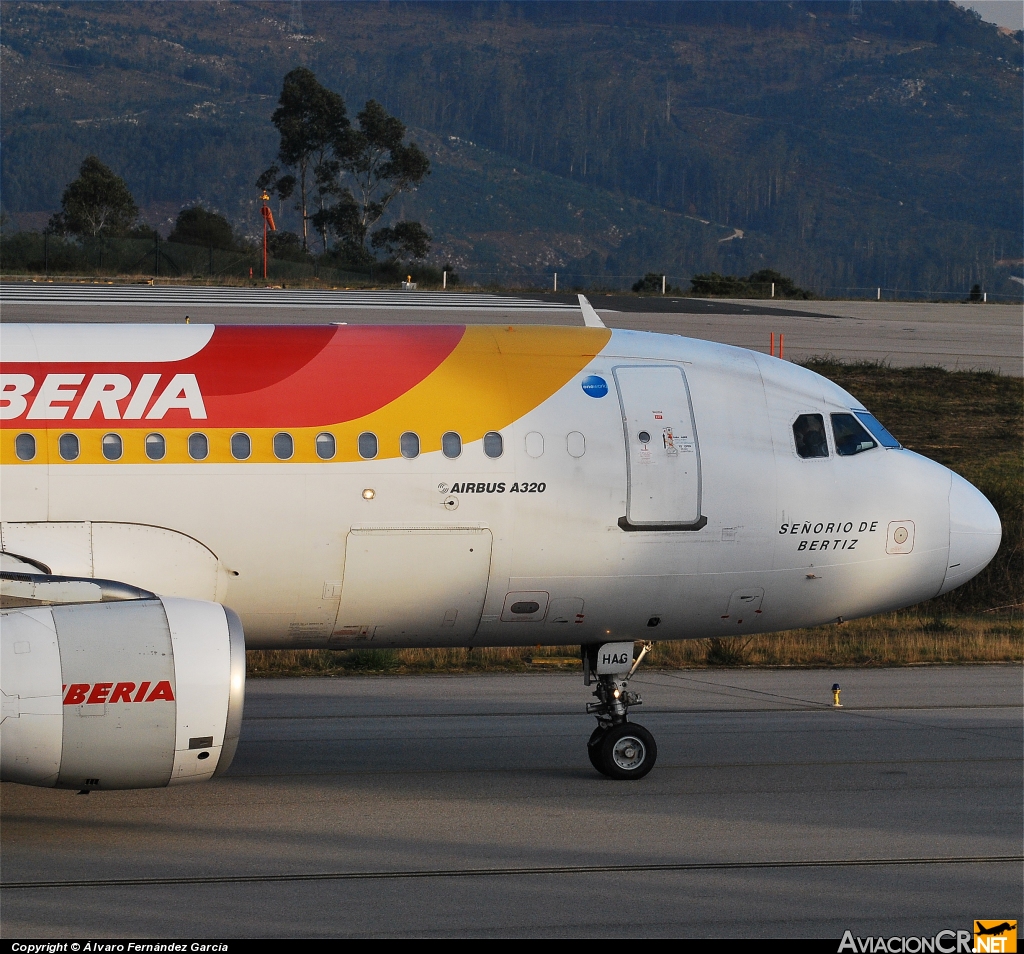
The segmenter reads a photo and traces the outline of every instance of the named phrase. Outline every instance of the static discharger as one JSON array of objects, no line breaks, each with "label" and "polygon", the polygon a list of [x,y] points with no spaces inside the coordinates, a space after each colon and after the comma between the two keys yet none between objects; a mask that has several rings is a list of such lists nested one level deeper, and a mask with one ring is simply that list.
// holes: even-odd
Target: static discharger
[{"label": "static discharger", "polygon": [[841,689],[839,684],[835,683],[832,687],[833,702],[832,704],[833,708],[839,708],[843,707],[840,701],[840,697]]}]

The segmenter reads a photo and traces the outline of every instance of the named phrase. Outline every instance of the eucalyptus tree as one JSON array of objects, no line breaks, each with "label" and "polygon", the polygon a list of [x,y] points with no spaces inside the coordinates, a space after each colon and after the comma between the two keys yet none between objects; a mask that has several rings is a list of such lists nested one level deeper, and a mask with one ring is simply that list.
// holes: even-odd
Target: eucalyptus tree
[{"label": "eucalyptus tree", "polygon": [[423,258],[429,250],[430,237],[418,222],[399,222],[370,234],[399,194],[413,189],[430,173],[429,159],[416,144],[405,142],[406,126],[372,99],[357,116],[358,127],[348,127],[334,140],[331,159],[319,166],[321,194],[333,196],[333,203],[324,205],[314,218],[319,227],[334,234],[345,257],[354,263],[369,264],[375,259],[370,250],[382,251],[392,259],[401,254],[413,258]]},{"label": "eucalyptus tree", "polygon": [[78,177],[67,186],[62,196],[60,212],[51,217],[48,228],[51,232],[83,236],[123,236],[128,234],[138,218],[138,208],[126,183],[93,155],[89,155],[82,163]]},{"label": "eucalyptus tree", "polygon": [[406,128],[399,119],[390,115],[376,100],[369,100],[357,117],[358,127],[348,129],[339,144],[339,160],[351,179],[355,202],[359,210],[357,239],[365,245],[367,234],[380,220],[396,196],[414,188],[430,173],[429,159],[415,143],[404,143]]},{"label": "eucalyptus tree", "polygon": [[406,143],[406,126],[376,101],[369,100],[357,117],[357,127],[350,124],[342,96],[322,86],[312,71],[301,66],[285,75],[278,106],[271,118],[281,135],[277,161],[258,178],[257,187],[275,192],[282,200],[296,195],[296,208],[302,220],[302,250],[309,251],[309,225],[318,230],[325,252],[332,233],[345,257],[354,263],[371,264],[374,258],[371,250],[422,259],[429,249],[430,237],[419,223],[396,223],[371,235],[397,195],[414,188],[430,173],[429,159],[415,143]]},{"label": "eucalyptus tree", "polygon": [[393,260],[404,257],[416,260],[424,258],[430,250],[430,236],[418,221],[398,221],[394,226],[378,229],[371,238],[371,245],[374,249],[383,251]]},{"label": "eucalyptus tree", "polygon": [[256,183],[258,188],[276,192],[281,199],[288,199],[298,191],[295,207],[301,216],[303,250],[308,251],[308,224],[313,218],[310,209],[311,190],[315,190],[320,212],[324,210],[329,194],[322,186],[326,178],[324,169],[332,160],[332,152],[337,142],[344,137],[350,125],[344,101],[340,95],[321,85],[312,71],[303,66],[289,72],[284,78],[279,104],[271,118],[280,135],[277,161],[260,176]]},{"label": "eucalyptus tree", "polygon": [[232,226],[226,218],[197,205],[180,211],[173,230],[168,237],[168,241],[227,250],[232,250],[237,246]]}]

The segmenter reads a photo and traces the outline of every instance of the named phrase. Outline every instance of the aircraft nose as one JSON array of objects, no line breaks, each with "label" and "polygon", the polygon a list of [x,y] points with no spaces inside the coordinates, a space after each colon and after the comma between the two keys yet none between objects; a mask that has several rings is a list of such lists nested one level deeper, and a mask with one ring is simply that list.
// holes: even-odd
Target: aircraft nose
[{"label": "aircraft nose", "polygon": [[940,594],[950,591],[978,574],[992,559],[998,550],[1001,540],[1001,524],[998,514],[987,498],[970,483],[954,473],[952,479],[949,496],[950,540],[947,568]]}]

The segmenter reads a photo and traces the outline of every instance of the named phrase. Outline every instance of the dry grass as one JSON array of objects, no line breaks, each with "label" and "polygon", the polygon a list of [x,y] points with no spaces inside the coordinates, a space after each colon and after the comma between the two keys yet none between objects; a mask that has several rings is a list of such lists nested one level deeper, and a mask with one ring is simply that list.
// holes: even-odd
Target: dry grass
[{"label": "dry grass", "polygon": [[884,615],[812,629],[795,630],[749,638],[670,643],[656,648],[652,664],[668,668],[715,665],[786,666],[887,666],[938,663],[1016,662],[1024,660],[1024,621],[1019,613],[996,618],[993,613],[983,616],[928,617],[911,611]]},{"label": "dry grass", "polygon": [[[1024,661],[1024,616],[1019,612],[997,615],[934,617],[918,614],[911,610],[817,628],[756,636],[656,643],[644,666],[666,669],[706,668],[712,666],[798,667],[877,666],[947,663],[1012,662]],[[326,650],[248,651],[248,676],[313,676],[391,673],[523,672],[579,669],[578,647],[517,648],[367,650],[337,651]]]}]

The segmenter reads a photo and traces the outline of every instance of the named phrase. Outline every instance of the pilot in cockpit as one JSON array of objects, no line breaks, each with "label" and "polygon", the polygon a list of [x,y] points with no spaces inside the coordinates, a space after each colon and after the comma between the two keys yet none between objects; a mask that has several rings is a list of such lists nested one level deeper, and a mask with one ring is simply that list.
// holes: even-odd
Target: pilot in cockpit
[{"label": "pilot in cockpit", "polygon": [[828,447],[825,433],[823,417],[817,414],[805,414],[799,416],[793,424],[793,429],[797,452],[802,459],[828,457]]}]

